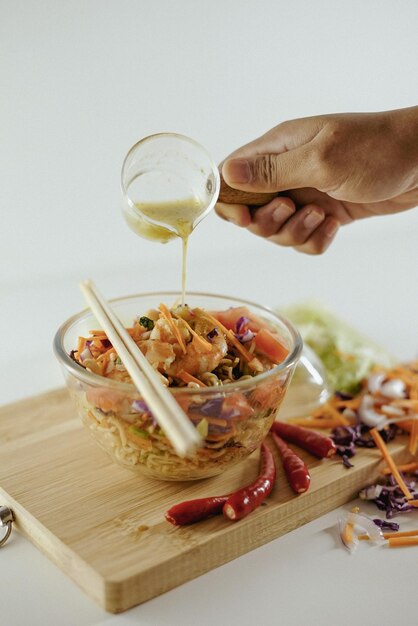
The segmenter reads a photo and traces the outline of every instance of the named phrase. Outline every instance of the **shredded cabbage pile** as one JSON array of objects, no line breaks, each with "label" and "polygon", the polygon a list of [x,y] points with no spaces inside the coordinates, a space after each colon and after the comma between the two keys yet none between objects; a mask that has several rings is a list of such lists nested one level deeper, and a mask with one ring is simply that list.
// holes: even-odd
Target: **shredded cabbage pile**
[{"label": "shredded cabbage pile", "polygon": [[395,363],[395,359],[384,349],[373,342],[333,314],[324,307],[316,303],[307,303],[289,307],[282,311],[297,327],[304,341],[320,358],[326,370],[330,384],[335,391],[355,393],[359,390],[360,383],[370,372],[374,366],[392,367]]}]

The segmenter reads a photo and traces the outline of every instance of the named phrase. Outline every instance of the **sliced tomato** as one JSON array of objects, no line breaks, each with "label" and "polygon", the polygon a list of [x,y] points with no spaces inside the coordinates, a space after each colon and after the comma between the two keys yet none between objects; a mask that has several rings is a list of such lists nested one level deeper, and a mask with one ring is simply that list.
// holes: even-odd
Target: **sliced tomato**
[{"label": "sliced tomato", "polygon": [[246,317],[251,321],[245,326],[255,333],[260,329],[262,325],[259,320],[256,320],[250,310],[244,306],[240,306],[238,307],[232,307],[226,310],[213,312],[214,317],[220,321],[226,328],[235,332],[236,330],[236,324],[241,317]]},{"label": "sliced tomato", "polygon": [[276,379],[268,379],[257,386],[251,394],[251,401],[259,404],[262,409],[268,409],[276,410],[280,404],[280,402],[285,391],[283,382]]},{"label": "sliced tomato", "polygon": [[271,332],[264,328],[261,328],[257,333],[254,338],[256,346],[256,350],[268,358],[273,362],[277,364],[283,361],[288,356],[288,350]]},{"label": "sliced tomato", "polygon": [[223,414],[231,413],[233,418],[246,419],[254,414],[254,410],[251,405],[243,394],[237,393],[233,393],[225,398],[223,402],[222,409]]},{"label": "sliced tomato", "polygon": [[126,403],[126,394],[109,389],[96,387],[87,388],[86,397],[89,402],[99,408],[106,413],[112,411],[116,413],[121,411]]},{"label": "sliced tomato", "polygon": [[176,400],[177,402],[185,413],[189,412],[189,407],[192,402],[192,399],[185,395],[183,396],[176,396]]}]

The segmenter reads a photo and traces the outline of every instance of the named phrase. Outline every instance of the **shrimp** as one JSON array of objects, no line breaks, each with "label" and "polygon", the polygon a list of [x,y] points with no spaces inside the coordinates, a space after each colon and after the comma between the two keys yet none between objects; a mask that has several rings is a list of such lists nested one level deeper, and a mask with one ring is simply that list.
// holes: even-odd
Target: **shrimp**
[{"label": "shrimp", "polygon": [[[172,328],[165,318],[161,317],[155,324],[153,329],[150,334],[149,339],[139,342],[139,347],[153,367],[162,373],[165,373],[175,360],[178,354],[184,351],[179,343],[178,336],[175,335]],[[173,320],[172,321],[176,326],[183,340],[184,344],[190,340],[190,334],[184,324],[180,324],[182,320]]]},{"label": "shrimp", "polygon": [[[195,315],[194,333],[191,340],[186,346],[186,353],[181,355],[174,360],[167,370],[168,375],[175,376],[183,371],[193,375],[197,375],[213,371],[220,363],[228,351],[228,347],[226,339],[220,329],[215,327],[213,323],[205,317],[204,312],[195,308],[196,317]],[[209,341],[206,337],[214,330],[216,328],[216,334],[215,332]]]},{"label": "shrimp", "polygon": [[139,343],[140,348],[150,363],[161,373],[175,377],[182,371],[194,375],[212,371],[218,366],[221,360],[227,354],[228,346],[224,335],[218,327],[210,340],[205,337],[214,330],[214,324],[206,318],[203,311],[195,308],[193,318],[193,329],[181,316],[172,319],[183,340],[183,347],[179,342],[178,336],[173,332],[173,328],[166,319],[160,318],[156,323],[148,339]]}]

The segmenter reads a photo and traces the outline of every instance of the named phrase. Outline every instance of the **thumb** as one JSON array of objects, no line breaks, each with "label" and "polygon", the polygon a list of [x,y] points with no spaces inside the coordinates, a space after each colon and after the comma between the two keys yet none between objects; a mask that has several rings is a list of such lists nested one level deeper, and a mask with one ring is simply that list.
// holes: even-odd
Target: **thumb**
[{"label": "thumb", "polygon": [[277,154],[261,154],[253,157],[237,158],[230,158],[225,161],[222,168],[222,175],[229,186],[243,191],[254,192],[277,192],[305,187],[318,187],[319,183],[318,176],[318,170],[315,166],[313,156],[313,150],[304,145],[290,151]]}]

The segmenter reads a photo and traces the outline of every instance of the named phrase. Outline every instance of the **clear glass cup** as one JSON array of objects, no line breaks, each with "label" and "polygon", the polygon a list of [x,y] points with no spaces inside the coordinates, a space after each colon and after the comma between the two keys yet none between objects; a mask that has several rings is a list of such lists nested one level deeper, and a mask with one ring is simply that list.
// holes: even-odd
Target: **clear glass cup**
[{"label": "clear glass cup", "polygon": [[[266,436],[286,394],[288,387],[302,350],[302,341],[296,328],[285,318],[260,305],[226,296],[189,292],[187,300],[190,307],[199,306],[211,311],[223,311],[230,307],[245,306],[256,316],[264,319],[269,326],[275,329],[289,353],[285,360],[271,369],[254,377],[236,381],[219,386],[170,388],[171,392],[196,427],[206,419],[208,428],[204,435],[204,445],[193,456],[182,459],[177,456],[170,443],[160,431],[151,427],[153,418],[148,412],[140,395],[134,386],[97,375],[79,365],[70,356],[79,336],[88,337],[89,329],[97,327],[97,322],[91,312],[85,310],[69,319],[59,328],[54,341],[54,350],[63,370],[66,382],[84,424],[98,445],[107,452],[114,462],[130,470],[143,473],[153,478],[168,480],[188,480],[205,478],[219,474],[250,455],[261,443]],[[125,325],[130,326],[135,318],[163,302],[170,306],[179,296],[178,292],[141,294],[111,300],[112,308]]]},{"label": "clear glass cup", "polygon": [[123,198],[123,213],[130,227],[138,234],[146,238],[165,242],[177,236],[176,231],[154,215],[151,219],[138,209],[138,204],[163,205],[169,203],[180,203],[185,200],[194,199],[199,206],[199,210],[193,223],[192,229],[212,210],[218,198],[220,186],[220,176],[217,166],[205,148],[194,140],[184,135],[172,133],[162,133],[146,137],[137,142],[129,151],[123,163],[121,175],[121,182]]}]

